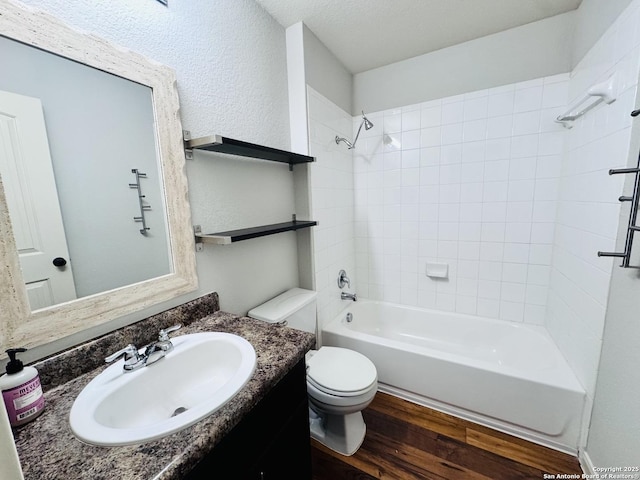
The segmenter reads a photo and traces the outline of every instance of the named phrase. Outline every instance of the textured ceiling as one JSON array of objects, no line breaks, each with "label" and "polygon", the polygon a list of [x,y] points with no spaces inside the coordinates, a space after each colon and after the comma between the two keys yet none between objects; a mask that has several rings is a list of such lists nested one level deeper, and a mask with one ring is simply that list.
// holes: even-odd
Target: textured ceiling
[{"label": "textured ceiling", "polygon": [[284,27],[303,21],[352,73],[357,73],[474,39],[576,9],[582,0],[255,0]]}]

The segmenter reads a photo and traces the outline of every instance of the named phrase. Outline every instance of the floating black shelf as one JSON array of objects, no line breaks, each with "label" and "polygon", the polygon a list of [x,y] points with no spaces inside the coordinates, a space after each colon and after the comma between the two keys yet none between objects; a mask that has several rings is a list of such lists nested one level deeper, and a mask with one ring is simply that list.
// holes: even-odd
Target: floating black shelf
[{"label": "floating black shelf", "polygon": [[317,225],[317,221],[301,221],[299,220],[247,228],[214,233],[210,234],[202,234],[199,226],[194,227],[196,243],[206,243],[223,245],[259,237],[311,227]]},{"label": "floating black shelf", "polygon": [[291,165],[314,162],[315,158],[310,156],[304,155],[260,145],[229,138],[218,135],[213,135],[194,139],[190,139],[189,133],[185,131],[185,149],[189,150],[196,149],[254,158],[283,163]]}]

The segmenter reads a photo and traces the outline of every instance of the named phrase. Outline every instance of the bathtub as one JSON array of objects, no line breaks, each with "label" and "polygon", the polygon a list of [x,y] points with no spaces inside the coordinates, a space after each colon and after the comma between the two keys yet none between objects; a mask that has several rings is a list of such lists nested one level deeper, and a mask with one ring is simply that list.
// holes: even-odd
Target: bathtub
[{"label": "bathtub", "polygon": [[[321,329],[322,344],[349,348],[364,354],[374,362],[378,371],[380,390],[556,449],[575,454],[579,443],[585,392],[545,329],[540,327],[464,315],[359,299]],[[352,314],[352,321],[347,321],[347,313]]]}]

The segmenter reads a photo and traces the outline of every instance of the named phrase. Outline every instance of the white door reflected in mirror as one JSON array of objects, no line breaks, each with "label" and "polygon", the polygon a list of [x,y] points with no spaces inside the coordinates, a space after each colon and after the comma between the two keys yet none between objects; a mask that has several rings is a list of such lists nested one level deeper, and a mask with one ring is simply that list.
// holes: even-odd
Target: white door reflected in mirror
[{"label": "white door reflected in mirror", "polygon": [[[8,92],[0,91],[0,170],[4,179],[5,191],[23,275],[31,308],[35,310],[75,299],[76,295],[72,270],[68,262],[69,254],[58,198],[42,106],[39,99]],[[68,263],[63,266],[53,265],[53,259],[63,258]]]}]

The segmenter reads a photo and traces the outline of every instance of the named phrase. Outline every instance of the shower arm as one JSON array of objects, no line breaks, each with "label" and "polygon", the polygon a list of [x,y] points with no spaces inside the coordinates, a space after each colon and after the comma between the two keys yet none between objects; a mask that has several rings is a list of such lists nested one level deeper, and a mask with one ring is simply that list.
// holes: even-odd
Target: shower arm
[{"label": "shower arm", "polygon": [[363,117],[353,143],[349,141],[345,138],[337,136],[337,134],[335,138],[336,144],[339,144],[342,140],[348,147],[348,149],[354,149],[360,133],[366,119]]}]

